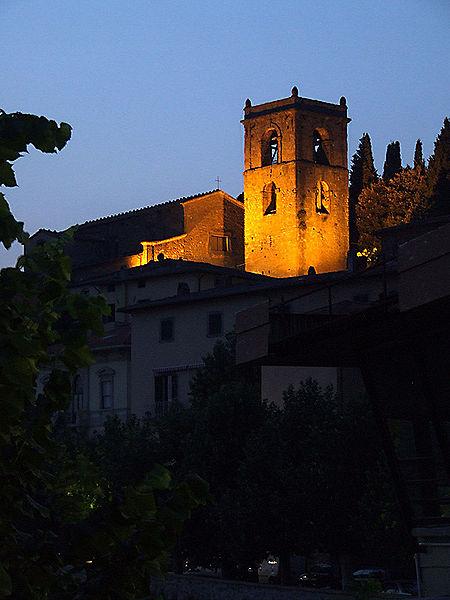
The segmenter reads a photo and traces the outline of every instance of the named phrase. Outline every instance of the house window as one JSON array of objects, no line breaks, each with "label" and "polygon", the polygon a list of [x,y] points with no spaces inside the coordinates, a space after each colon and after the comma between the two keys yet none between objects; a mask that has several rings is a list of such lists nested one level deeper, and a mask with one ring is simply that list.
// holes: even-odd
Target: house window
[{"label": "house window", "polygon": [[76,412],[84,408],[84,391],[81,377],[80,375],[76,375],[73,381],[73,411]]},{"label": "house window", "polygon": [[155,401],[155,415],[159,418],[166,414],[167,414],[170,402],[176,401],[178,398],[178,381],[176,372],[167,374],[155,375],[154,379]]},{"label": "house window", "polygon": [[101,392],[101,409],[108,409],[112,408],[113,404],[113,384],[112,380],[103,380],[100,382]]},{"label": "house window", "polygon": [[262,140],[262,146],[261,150],[262,160],[261,159],[262,166],[267,166],[279,163],[279,140],[277,131],[273,130],[269,130],[264,136]]},{"label": "house window", "polygon": [[100,409],[109,409],[113,408],[114,400],[114,370],[109,368],[105,368],[98,372],[99,380],[100,404]]},{"label": "house window", "polygon": [[328,132],[324,129],[316,129],[313,134],[313,161],[318,164],[326,165],[330,164],[329,156],[330,150],[330,142]]},{"label": "house window", "polygon": [[274,183],[272,182],[264,186],[263,193],[263,215],[275,214],[277,207],[277,189]]},{"label": "house window", "polygon": [[211,250],[214,252],[228,252],[230,249],[230,240],[229,236],[211,235],[210,242]]},{"label": "house window", "polygon": [[160,342],[169,342],[174,340],[174,322],[172,318],[169,318],[160,320]]},{"label": "house window", "polygon": [[110,311],[108,315],[104,315],[103,318],[103,323],[110,323],[115,322],[115,304],[111,303],[109,304],[108,305],[109,311]]},{"label": "house window", "polygon": [[223,327],[223,320],[222,313],[218,312],[208,313],[207,332],[208,337],[216,337],[222,335]]}]

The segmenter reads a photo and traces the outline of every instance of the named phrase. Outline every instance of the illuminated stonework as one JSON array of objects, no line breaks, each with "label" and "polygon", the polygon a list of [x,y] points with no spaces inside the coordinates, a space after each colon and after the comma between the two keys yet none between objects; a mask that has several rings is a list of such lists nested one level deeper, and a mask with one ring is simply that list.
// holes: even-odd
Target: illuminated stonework
[{"label": "illuminated stonework", "polygon": [[311,265],[317,272],[327,272],[345,269],[349,244],[348,235],[347,107],[344,99],[337,105],[299,97],[295,87],[291,97],[255,106],[247,101],[244,111],[245,142],[244,146],[245,264],[246,270],[278,277],[305,275]]},{"label": "illuminated stonework", "polygon": [[217,190],[205,195],[180,201],[184,233],[162,239],[141,241],[142,252],[127,257],[126,266],[130,268],[165,259],[186,260],[214,264],[219,266],[234,267],[243,265],[243,204],[221,190]]}]

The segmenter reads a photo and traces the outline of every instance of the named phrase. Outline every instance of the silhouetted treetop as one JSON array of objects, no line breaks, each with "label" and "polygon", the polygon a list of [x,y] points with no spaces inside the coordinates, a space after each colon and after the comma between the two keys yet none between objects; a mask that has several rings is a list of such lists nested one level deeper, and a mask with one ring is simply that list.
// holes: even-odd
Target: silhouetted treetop
[{"label": "silhouetted treetop", "polygon": [[383,180],[387,182],[397,173],[401,171],[402,167],[400,145],[399,141],[395,141],[388,144],[386,152],[386,157],[384,165],[383,174]]}]

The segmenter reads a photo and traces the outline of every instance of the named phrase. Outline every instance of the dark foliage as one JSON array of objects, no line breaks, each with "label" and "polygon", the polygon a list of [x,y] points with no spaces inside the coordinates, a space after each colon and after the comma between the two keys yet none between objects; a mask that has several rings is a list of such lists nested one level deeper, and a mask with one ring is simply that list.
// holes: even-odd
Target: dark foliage
[{"label": "dark foliage", "polygon": [[[112,484],[110,463],[103,474],[89,459],[87,450],[68,443],[67,438],[55,435],[55,423],[69,405],[72,375],[92,361],[87,342],[89,332],[102,333],[101,317],[108,312],[104,300],[71,293],[70,287],[70,262],[63,249],[71,237],[70,231],[55,243],[38,246],[19,259],[17,266],[0,270],[0,395],[2,403],[2,418],[0,422],[0,536],[0,597],[18,600],[131,600],[148,594],[150,576],[164,571],[168,554],[192,509],[204,502],[206,491],[204,482],[194,477],[175,483],[166,468],[153,464],[151,455],[131,483],[125,472]],[[30,143],[45,153],[63,149],[71,134],[70,126],[32,115],[0,112],[0,185],[11,187],[16,185],[12,162],[20,158]],[[0,193],[0,242],[8,249],[15,240],[24,243],[28,238],[22,223],[16,221],[4,196]],[[49,375],[42,391],[38,390],[38,375],[44,371]],[[135,467],[136,448],[132,447],[124,458]]]},{"label": "dark foliage", "polygon": [[349,212],[350,234],[350,240],[352,247],[358,242],[358,235],[356,223],[356,208],[360,194],[364,188],[368,187],[378,179],[378,175],[374,165],[371,142],[370,137],[368,133],[364,133],[360,140],[358,148],[352,158],[349,180],[350,185],[349,190]]},{"label": "dark foliage", "polygon": [[383,180],[386,182],[390,181],[395,174],[399,173],[402,169],[401,157],[400,144],[397,140],[388,144],[386,152],[386,157],[384,165],[383,174]]},{"label": "dark foliage", "polygon": [[418,172],[424,172],[425,168],[425,162],[423,156],[423,147],[422,142],[419,138],[416,142],[414,154],[414,169]]},{"label": "dark foliage", "polygon": [[434,215],[450,214],[450,122],[448,118],[445,118],[443,126],[435,142],[433,155],[430,157],[427,171],[428,175],[428,190],[431,208],[430,213]]}]

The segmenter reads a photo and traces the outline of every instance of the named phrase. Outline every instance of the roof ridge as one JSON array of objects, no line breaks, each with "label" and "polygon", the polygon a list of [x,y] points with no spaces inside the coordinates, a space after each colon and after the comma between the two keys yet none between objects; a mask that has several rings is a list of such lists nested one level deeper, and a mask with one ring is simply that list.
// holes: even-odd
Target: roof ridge
[{"label": "roof ridge", "polygon": [[189,196],[185,196],[170,200],[160,203],[152,205],[148,205],[140,208],[133,209],[119,213],[104,216],[96,219],[88,220],[80,224],[80,226],[84,225],[88,225],[99,222],[103,222],[110,219],[114,219],[137,213],[141,211],[149,210],[163,206],[171,204],[180,203],[189,200],[193,199],[213,193],[219,191],[223,191],[217,188],[211,190],[203,192]]}]

